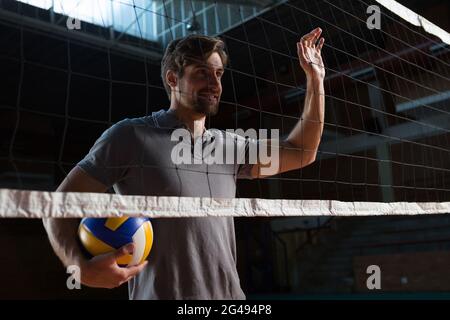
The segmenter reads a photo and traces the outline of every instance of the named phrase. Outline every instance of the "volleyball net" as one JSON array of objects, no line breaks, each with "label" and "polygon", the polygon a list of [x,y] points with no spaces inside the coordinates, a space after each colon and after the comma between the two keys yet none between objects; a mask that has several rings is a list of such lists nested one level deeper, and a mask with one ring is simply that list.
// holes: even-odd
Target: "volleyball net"
[{"label": "volleyball net", "polygon": [[[30,1],[2,1],[0,37],[0,67],[4,75],[0,80],[0,125],[2,129],[0,155],[0,216],[32,218],[53,217],[103,217],[124,215],[158,217],[244,216],[330,216],[436,214],[448,213],[450,208],[450,56],[447,32],[417,15],[418,24],[405,20],[405,10],[388,4],[394,2],[357,0],[281,1],[268,7],[259,4],[254,6],[223,2],[171,1],[77,1],[73,6],[46,8]],[[301,118],[307,89],[305,76],[299,65],[296,44],[301,36],[318,26],[322,27],[325,42],[322,52],[326,74],[324,83],[325,113],[324,130],[315,162],[307,167],[262,179],[236,180],[237,198],[198,197],[77,193],[52,192],[68,173],[86,154],[102,132],[121,119],[144,116],[170,105],[160,77],[160,60],[163,50],[169,41],[193,32],[222,37],[230,59],[222,79],[223,92],[218,115],[207,118],[207,127],[225,131],[231,129],[278,131],[283,140]],[[80,30],[67,30],[67,17],[81,19]],[[96,17],[89,16],[87,7],[94,4],[100,8]],[[169,169],[186,170],[168,163]],[[140,161],[139,166],[145,169],[148,164]]]}]

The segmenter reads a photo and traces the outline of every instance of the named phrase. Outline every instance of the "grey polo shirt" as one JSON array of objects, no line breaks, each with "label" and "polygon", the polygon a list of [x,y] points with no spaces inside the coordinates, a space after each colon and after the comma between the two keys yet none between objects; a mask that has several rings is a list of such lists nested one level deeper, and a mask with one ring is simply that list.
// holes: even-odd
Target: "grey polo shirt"
[{"label": "grey polo shirt", "polygon": [[[239,165],[238,160],[246,156],[249,140],[237,135],[215,129],[206,130],[196,143],[201,143],[204,147],[214,142],[216,149],[223,146],[226,139],[234,140],[234,164],[174,164],[171,157],[172,151],[178,141],[170,141],[173,130],[184,127],[172,111],[159,110],[150,116],[120,121],[104,132],[91,149],[88,154],[78,165],[91,176],[107,186],[112,186],[117,194],[132,195],[181,196],[234,198],[236,190],[236,178],[249,178],[250,165]],[[236,244],[233,218],[228,217],[208,218],[167,218],[153,219],[154,243],[145,269],[129,282],[129,299],[245,299],[240,283],[236,267]],[[191,156],[203,158],[206,154],[194,152]]]}]

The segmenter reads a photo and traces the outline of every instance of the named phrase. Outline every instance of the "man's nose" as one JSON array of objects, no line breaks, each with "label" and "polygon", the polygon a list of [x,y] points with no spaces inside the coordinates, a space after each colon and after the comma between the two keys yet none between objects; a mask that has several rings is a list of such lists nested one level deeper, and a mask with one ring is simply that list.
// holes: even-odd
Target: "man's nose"
[{"label": "man's nose", "polygon": [[208,86],[209,88],[213,88],[217,91],[221,90],[220,89],[221,83],[221,81],[219,77],[215,75],[211,75],[208,80]]}]

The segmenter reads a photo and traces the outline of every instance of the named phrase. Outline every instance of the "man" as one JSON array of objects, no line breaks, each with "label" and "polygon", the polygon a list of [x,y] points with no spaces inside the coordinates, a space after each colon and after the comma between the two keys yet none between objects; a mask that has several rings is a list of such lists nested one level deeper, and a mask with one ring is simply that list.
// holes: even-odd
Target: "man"
[{"label": "man", "polygon": [[[149,116],[135,119],[126,119],[114,125],[99,138],[88,154],[68,175],[56,191],[65,192],[105,192],[112,185],[117,193],[128,195],[193,196],[231,198],[235,196],[235,178],[263,178],[263,164],[186,164],[174,165],[171,155],[175,142],[170,139],[174,129],[183,128],[189,130],[193,144],[197,141],[208,141],[215,129],[205,130],[205,118],[217,112],[222,91],[221,80],[227,60],[224,44],[220,39],[197,35],[193,35],[170,43],[162,60],[162,74],[163,82],[170,99],[169,111],[162,110]],[[77,264],[81,267],[81,283],[91,287],[115,288],[128,281],[130,299],[244,299],[236,268],[236,255],[233,219],[228,217],[214,218],[177,218],[152,220],[155,235],[153,248],[148,260],[140,265],[126,268],[117,267],[116,258],[132,252],[133,244],[127,245],[112,253],[98,256],[88,260],[84,258],[77,242],[77,229],[79,221],[75,219],[45,219],[44,224],[54,250],[65,265]],[[307,76],[307,90],[303,115],[286,140],[278,142],[280,146],[279,162],[276,166],[275,174],[304,167],[314,161],[322,132],[324,119],[324,68],[320,53],[325,39],[319,37],[322,31],[318,28],[303,37],[297,45],[300,64]],[[234,134],[237,161],[246,155],[249,142]],[[222,148],[228,133],[218,137],[213,143]],[[263,145],[270,145],[273,141],[257,141]]]}]

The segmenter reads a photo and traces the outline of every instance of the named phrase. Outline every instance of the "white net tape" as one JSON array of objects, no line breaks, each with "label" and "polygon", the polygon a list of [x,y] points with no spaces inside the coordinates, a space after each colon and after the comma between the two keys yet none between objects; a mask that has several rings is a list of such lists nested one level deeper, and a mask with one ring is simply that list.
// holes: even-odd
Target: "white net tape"
[{"label": "white net tape", "polygon": [[220,198],[178,197],[135,196],[99,193],[49,192],[0,189],[0,218],[43,218],[50,217],[57,218],[112,217],[125,215],[132,216],[145,216],[155,218],[199,217],[223,216],[244,217],[317,216],[350,216],[440,214],[450,213],[450,202],[394,202],[390,203],[372,202],[346,202],[331,200],[298,200],[247,198],[224,199]]}]

